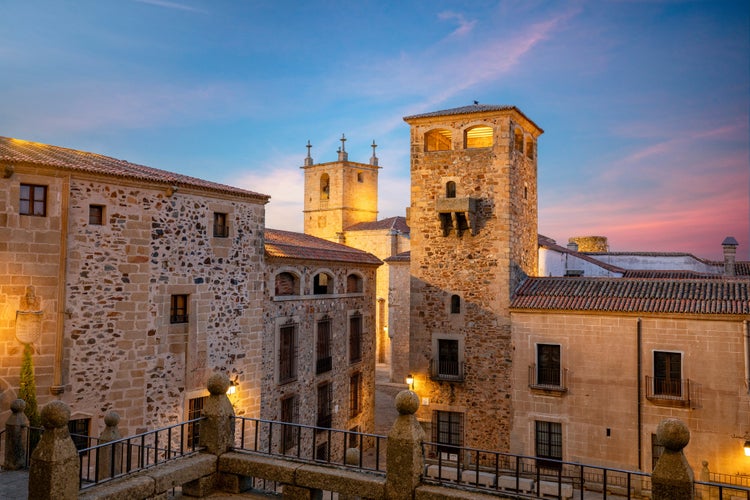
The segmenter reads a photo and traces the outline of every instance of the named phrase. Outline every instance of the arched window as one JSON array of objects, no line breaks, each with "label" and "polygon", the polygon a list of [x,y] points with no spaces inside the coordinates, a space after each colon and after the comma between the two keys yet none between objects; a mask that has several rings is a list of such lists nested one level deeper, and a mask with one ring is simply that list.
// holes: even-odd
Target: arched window
[{"label": "arched window", "polygon": [[276,275],[275,280],[275,296],[294,295],[300,295],[299,291],[300,287],[299,280],[295,275],[289,272],[283,272]]},{"label": "arched window", "polygon": [[522,128],[516,127],[514,130],[514,148],[516,151],[523,152],[523,133],[521,129]]},{"label": "arched window", "polygon": [[424,137],[425,151],[429,152],[432,151],[437,151],[452,150],[452,135],[450,130],[444,129],[436,129],[427,132]]},{"label": "arched window", "polygon": [[459,295],[452,295],[451,297],[451,301],[450,310],[451,314],[459,314],[461,311],[461,299]]},{"label": "arched window", "polygon": [[528,137],[526,140],[526,154],[527,158],[532,159],[533,159],[534,155],[534,142],[532,138]]},{"label": "arched window", "polygon": [[448,181],[446,184],[446,198],[455,198],[456,196],[456,183],[453,181]]},{"label": "arched window", "polygon": [[355,274],[349,274],[347,277],[347,293],[363,293],[363,279],[359,276]]},{"label": "arched window", "polygon": [[313,294],[332,294],[334,282],[333,281],[333,277],[326,273],[322,272],[314,276],[313,289]]},{"label": "arched window", "polygon": [[320,200],[328,200],[330,192],[330,182],[329,175],[325,173],[321,175],[320,182]]},{"label": "arched window", "polygon": [[493,144],[493,131],[492,127],[485,125],[478,125],[473,127],[466,129],[464,133],[464,140],[465,148],[476,148],[491,147]]}]

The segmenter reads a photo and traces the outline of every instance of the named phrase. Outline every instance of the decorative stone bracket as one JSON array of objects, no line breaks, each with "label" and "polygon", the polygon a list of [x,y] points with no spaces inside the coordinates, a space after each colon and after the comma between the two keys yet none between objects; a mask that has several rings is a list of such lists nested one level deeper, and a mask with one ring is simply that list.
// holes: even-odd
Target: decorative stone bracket
[{"label": "decorative stone bracket", "polygon": [[436,208],[440,218],[444,236],[448,236],[453,227],[459,236],[466,230],[470,230],[472,235],[476,235],[477,231],[476,211],[477,199],[471,197],[449,198],[446,197],[437,199]]}]

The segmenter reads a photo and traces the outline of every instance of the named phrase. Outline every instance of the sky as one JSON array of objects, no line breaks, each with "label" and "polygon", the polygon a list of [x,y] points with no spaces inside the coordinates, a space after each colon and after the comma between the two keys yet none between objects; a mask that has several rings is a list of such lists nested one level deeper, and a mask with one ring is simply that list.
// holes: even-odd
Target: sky
[{"label": "sky", "polygon": [[106,0],[0,0],[0,135],[92,152],[261,192],[272,196],[266,208],[267,227],[302,231],[302,169],[309,139],[315,162],[333,162],[343,133],[350,161],[368,163],[375,140],[379,159],[379,219],[404,214],[409,202],[409,130],[403,116],[479,103],[515,105],[545,131],[538,143],[539,232],[565,245],[570,236],[597,235],[607,236],[611,251],[685,251],[704,258],[721,259],[721,242],[730,234],[739,241],[738,259],[750,259],[750,3],[745,0],[474,0],[470,1]]}]

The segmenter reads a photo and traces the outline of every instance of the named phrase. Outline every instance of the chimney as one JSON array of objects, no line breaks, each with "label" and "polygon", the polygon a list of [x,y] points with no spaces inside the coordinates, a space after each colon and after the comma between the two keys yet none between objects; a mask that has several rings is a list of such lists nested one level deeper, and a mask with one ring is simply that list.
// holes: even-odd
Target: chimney
[{"label": "chimney", "polygon": [[735,262],[736,250],[738,243],[734,237],[728,235],[722,243],[724,258],[724,274],[727,276],[735,276]]},{"label": "chimney", "polygon": [[569,240],[569,242],[567,244],[567,248],[569,251],[578,252],[579,248],[578,243],[575,241]]}]

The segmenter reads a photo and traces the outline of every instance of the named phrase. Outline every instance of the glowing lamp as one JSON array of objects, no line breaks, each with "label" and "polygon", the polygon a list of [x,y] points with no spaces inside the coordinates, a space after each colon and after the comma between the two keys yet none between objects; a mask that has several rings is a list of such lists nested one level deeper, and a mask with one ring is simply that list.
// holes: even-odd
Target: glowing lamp
[{"label": "glowing lamp", "polygon": [[744,448],[744,452],[746,456],[750,456],[750,440],[746,440],[744,443],[743,448]]},{"label": "glowing lamp", "polygon": [[410,387],[408,388],[413,389],[414,378],[412,374],[408,374],[406,378],[406,384]]},{"label": "glowing lamp", "polygon": [[231,382],[230,385],[227,390],[226,393],[228,396],[236,393],[237,387],[238,384],[234,382]]}]

